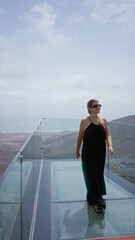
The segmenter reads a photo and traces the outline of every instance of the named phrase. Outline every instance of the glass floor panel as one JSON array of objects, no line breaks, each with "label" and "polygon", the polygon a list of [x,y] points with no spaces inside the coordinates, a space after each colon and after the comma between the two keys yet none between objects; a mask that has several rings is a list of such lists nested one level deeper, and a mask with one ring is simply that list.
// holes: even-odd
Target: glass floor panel
[{"label": "glass floor panel", "polygon": [[[63,201],[81,201],[86,199],[86,190],[82,172],[81,163],[80,161],[70,161],[60,162],[56,161],[58,162],[52,162],[52,167],[53,195],[53,201]],[[112,199],[131,198],[135,197],[112,180],[105,177],[106,186],[107,192],[107,196],[106,194],[105,199]]]},{"label": "glass floor panel", "polygon": [[53,161],[51,170],[52,176],[52,193],[53,215],[53,240],[68,240],[109,237],[118,236],[131,235],[135,235],[135,196],[130,193],[124,189],[116,183],[106,177],[105,178],[107,191],[107,195],[105,196],[107,208],[104,214],[97,214],[94,210],[93,206],[89,206],[86,201],[86,191],[82,172],[81,163],[80,161]]},{"label": "glass floor panel", "polygon": [[107,211],[103,214],[97,214],[94,210],[93,206],[89,206],[86,202],[62,203],[57,204],[57,203],[53,204],[53,216],[54,220],[53,227],[53,235],[54,233],[53,239],[56,240],[87,239],[94,238],[109,237],[129,235],[135,235],[135,200],[131,199],[129,200],[125,200],[121,201],[117,200],[111,201],[110,199],[107,203]]}]

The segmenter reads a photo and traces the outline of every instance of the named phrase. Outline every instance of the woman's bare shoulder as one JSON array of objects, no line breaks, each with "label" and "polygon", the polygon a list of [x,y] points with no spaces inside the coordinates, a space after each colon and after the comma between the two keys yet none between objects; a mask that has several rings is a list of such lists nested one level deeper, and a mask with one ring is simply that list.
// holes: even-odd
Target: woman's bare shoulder
[{"label": "woman's bare shoulder", "polygon": [[106,118],[100,117],[101,120],[106,121],[107,121]]},{"label": "woman's bare shoulder", "polygon": [[100,123],[105,126],[107,125],[107,120],[104,118],[100,117]]},{"label": "woman's bare shoulder", "polygon": [[87,117],[82,119],[80,124],[80,128],[84,130],[91,124],[89,117],[90,116]]},{"label": "woman's bare shoulder", "polygon": [[85,117],[87,118],[83,118],[80,123],[80,125],[85,127],[85,126],[89,120],[89,117]]},{"label": "woman's bare shoulder", "polygon": [[106,129],[108,127],[108,123],[106,119],[107,118],[104,118],[100,117],[100,122]]},{"label": "woman's bare shoulder", "polygon": [[87,118],[84,118],[80,121],[83,122],[88,121],[89,117],[85,117]]}]

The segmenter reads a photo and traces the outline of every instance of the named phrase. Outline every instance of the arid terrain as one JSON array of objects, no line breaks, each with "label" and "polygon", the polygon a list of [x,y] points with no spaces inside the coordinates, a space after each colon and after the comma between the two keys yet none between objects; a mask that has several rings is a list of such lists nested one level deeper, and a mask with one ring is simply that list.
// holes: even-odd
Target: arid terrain
[{"label": "arid terrain", "polygon": [[0,176],[1,176],[8,166],[15,156],[16,154],[20,149],[28,137],[29,135],[29,133],[4,133],[0,132]]}]

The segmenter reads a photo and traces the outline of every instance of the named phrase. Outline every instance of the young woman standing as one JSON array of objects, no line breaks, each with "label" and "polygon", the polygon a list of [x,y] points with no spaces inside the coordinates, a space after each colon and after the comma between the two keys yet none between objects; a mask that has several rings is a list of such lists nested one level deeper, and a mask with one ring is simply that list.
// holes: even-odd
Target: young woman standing
[{"label": "young woman standing", "polygon": [[83,173],[87,191],[87,200],[89,204],[94,206],[95,211],[98,213],[102,213],[104,211],[102,210],[106,208],[105,202],[102,196],[106,194],[106,190],[104,178],[104,169],[106,153],[106,142],[107,142],[109,149],[110,154],[113,154],[112,140],[109,129],[106,119],[99,117],[98,115],[100,112],[101,104],[99,104],[98,100],[92,99],[87,103],[87,107],[89,115],[89,116],[82,120],[80,124],[79,134],[78,136],[76,150],[76,158],[79,159],[80,157],[80,147],[83,139],[82,156],[82,165]]}]

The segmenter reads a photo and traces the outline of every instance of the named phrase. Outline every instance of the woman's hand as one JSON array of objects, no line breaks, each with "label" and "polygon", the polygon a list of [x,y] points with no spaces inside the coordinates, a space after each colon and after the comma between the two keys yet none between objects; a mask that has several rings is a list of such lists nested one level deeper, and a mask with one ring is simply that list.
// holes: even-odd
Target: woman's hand
[{"label": "woman's hand", "polygon": [[84,133],[84,120],[83,118],[80,124],[79,134],[77,140],[76,153],[76,158],[79,159],[80,157],[80,151],[79,153],[80,148]]},{"label": "woman's hand", "polygon": [[112,156],[113,153],[113,147],[109,147],[109,151]]},{"label": "woman's hand", "polygon": [[79,159],[80,157],[80,153],[78,152],[76,152],[76,158]]}]

